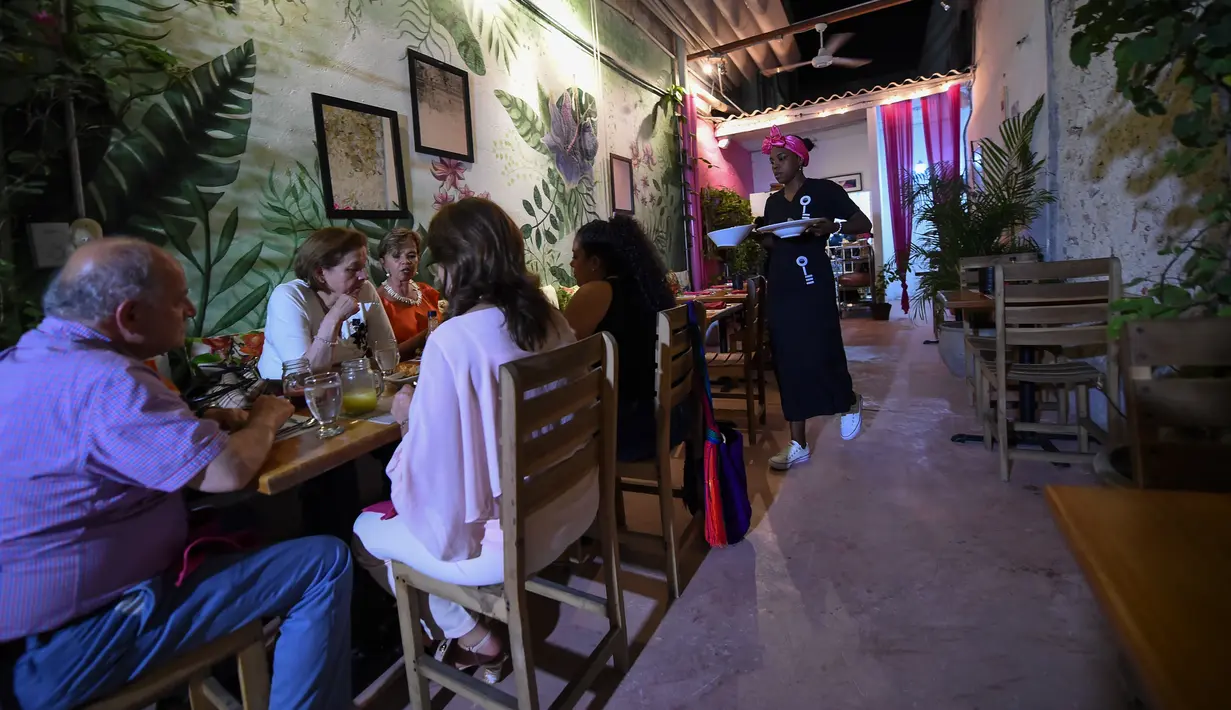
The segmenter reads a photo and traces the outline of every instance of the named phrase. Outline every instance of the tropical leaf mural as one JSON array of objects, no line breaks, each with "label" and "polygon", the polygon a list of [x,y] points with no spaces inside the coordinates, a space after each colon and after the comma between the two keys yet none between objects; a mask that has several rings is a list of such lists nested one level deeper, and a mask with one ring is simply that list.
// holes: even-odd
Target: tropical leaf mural
[{"label": "tropical leaf mural", "polygon": [[[217,294],[237,286],[257,262],[263,246],[258,243],[233,262],[216,292],[212,291],[214,271],[228,257],[238,224],[238,211],[232,210],[215,236],[209,215],[239,173],[241,159],[247,149],[256,69],[255,45],[251,40],[196,68],[171,83],[148,108],[137,127],[110,146],[87,189],[87,209],[108,233],[133,235],[160,245],[170,244],[198,274],[197,318],[191,331],[194,336],[205,335],[209,306]],[[268,294],[264,283],[241,297],[209,330],[215,332],[231,327]],[[191,240],[199,226],[204,233],[199,254]]]},{"label": "tropical leaf mural", "polygon": [[495,96],[505,109],[517,133],[527,145],[552,160],[544,175],[521,202],[523,210],[531,219],[520,227],[527,246],[527,265],[546,282],[567,285],[576,283],[562,264],[562,255],[568,249],[557,245],[572,235],[583,223],[598,217],[595,194],[596,186],[593,172],[598,146],[596,129],[597,106],[592,96],[577,87],[567,89],[553,101],[540,85],[538,91],[539,110],[545,112],[546,120],[525,100],[496,89]]},{"label": "tropical leaf mural", "polygon": [[[546,156],[551,156],[550,152],[542,140],[547,131],[546,127],[539,114],[525,101],[504,91],[497,89],[493,94],[505,109],[519,135],[530,147]],[[545,116],[548,104],[544,102],[541,106]]]},{"label": "tropical leaf mural", "polygon": [[471,29],[466,16],[451,0],[402,0],[398,25],[401,35],[410,38],[415,49],[443,59],[450,55],[444,36],[452,38],[457,49],[458,54],[469,70],[480,77],[486,74],[486,66],[481,45]]},{"label": "tropical leaf mural", "polygon": [[152,104],[144,114],[138,130],[131,131],[110,147],[87,189],[87,207],[92,217],[98,220],[108,232],[135,235],[161,245],[171,242],[178,248],[185,246],[197,223],[198,216],[185,191],[189,187],[199,190],[207,210],[212,209],[238,175],[241,158],[246,151],[257,62],[252,40],[196,68],[162,92],[160,101]]},{"label": "tropical leaf mural", "polygon": [[502,67],[506,73],[510,72],[512,62],[516,57],[518,46],[518,37],[523,33],[519,15],[509,4],[495,4],[482,0],[467,0],[470,11],[469,18],[477,36],[482,40],[494,62]]}]

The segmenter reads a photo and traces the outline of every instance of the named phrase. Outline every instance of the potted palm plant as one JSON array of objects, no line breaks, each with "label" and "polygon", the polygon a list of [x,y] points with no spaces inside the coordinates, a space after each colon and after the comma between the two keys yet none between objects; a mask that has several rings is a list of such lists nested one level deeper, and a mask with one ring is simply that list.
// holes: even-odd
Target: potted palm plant
[{"label": "potted palm plant", "polygon": [[1055,196],[1039,186],[1045,162],[1031,148],[1035,123],[1044,105],[1042,96],[1026,111],[1001,123],[998,141],[986,138],[979,142],[980,159],[972,161],[970,180],[964,178],[957,166],[945,163],[933,164],[924,174],[904,176],[903,198],[912,207],[918,228],[911,249],[912,261],[926,263],[928,272],[922,273],[912,299],[912,313],[917,319],[933,315],[943,360],[955,376],[965,376],[965,360],[961,321],[944,322],[939,307],[939,294],[944,291],[956,290],[961,286],[959,265],[962,258],[1039,251],[1028,230]]}]

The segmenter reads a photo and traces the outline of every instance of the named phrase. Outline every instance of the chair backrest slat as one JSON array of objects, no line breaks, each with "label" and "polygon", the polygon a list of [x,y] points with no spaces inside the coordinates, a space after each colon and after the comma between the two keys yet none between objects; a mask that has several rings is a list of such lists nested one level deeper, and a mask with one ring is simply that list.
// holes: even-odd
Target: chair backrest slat
[{"label": "chair backrest slat", "polygon": [[1118,272],[1118,260],[1115,256],[1106,258],[1079,259],[1045,262],[1020,262],[1002,264],[1005,281],[1026,281],[1067,280],[1098,277],[1108,277],[1114,270]]},{"label": "chair backrest slat", "polygon": [[1108,341],[1107,326],[1105,323],[1096,325],[1038,328],[1005,328],[1005,342],[1006,346],[1055,347],[1072,348],[1103,344]]},{"label": "chair backrest slat", "polygon": [[959,270],[960,282],[963,290],[978,291],[980,286],[981,272],[1000,264],[1013,263],[1030,263],[1038,261],[1039,255],[1035,252],[1021,253],[986,256],[967,257],[959,259]]},{"label": "chair backrest slat", "polygon": [[593,369],[574,380],[543,392],[532,398],[526,400],[524,409],[519,417],[519,436],[527,437],[547,426],[559,423],[567,415],[586,409],[595,402],[596,393],[600,392],[604,374],[601,369]]},{"label": "chair backrest slat", "polygon": [[747,293],[744,309],[744,326],[747,331],[741,342],[746,358],[753,358],[762,346],[764,339],[763,335],[764,323],[765,279],[762,275],[748,279]]},{"label": "chair backrest slat", "polygon": [[656,370],[656,408],[659,417],[670,416],[670,410],[679,402],[691,395],[693,379],[692,375],[694,358],[692,337],[689,331],[687,304],[659,312],[657,331]]},{"label": "chair backrest slat", "polygon": [[1127,327],[1128,358],[1131,366],[1169,366],[1173,367],[1204,366],[1214,367],[1231,365],[1231,319],[1221,318],[1204,318],[1144,321],[1137,321]]},{"label": "chair backrest slat", "polygon": [[1110,300],[1111,286],[1109,281],[1093,281],[1050,283],[1011,283],[1006,274],[1006,284],[1004,288],[1004,297],[1007,303],[1018,304],[1033,304],[1087,302],[1100,302]]},{"label": "chair backrest slat", "polygon": [[526,518],[591,476],[597,476],[601,485],[614,485],[616,398],[616,344],[610,335],[603,332],[572,345],[505,364],[500,369],[500,421],[501,519],[506,541],[506,555],[516,551],[517,539],[523,535]]},{"label": "chair backrest slat", "polygon": [[694,440],[698,445],[694,447],[694,455],[701,456],[700,436],[701,428],[699,400],[700,393],[694,391],[695,371],[695,353],[688,313],[690,305],[686,304],[659,312],[657,329],[656,384],[656,455],[660,465],[670,465],[667,459],[670,446],[671,419],[678,404],[691,403],[693,419],[692,426]]},{"label": "chair backrest slat", "polygon": [[1040,325],[1070,325],[1092,323],[1106,323],[1110,319],[1109,303],[1097,303],[1095,304],[1083,304],[1040,306],[1030,306],[1006,308],[1005,317],[1006,324],[1013,325],[1027,324]]},{"label": "chair backrest slat", "polygon": [[[1125,340],[1129,366],[1128,407],[1133,466],[1138,485],[1144,488],[1182,489],[1215,492],[1231,492],[1231,402],[1231,383],[1226,371],[1231,369],[1231,318],[1204,318],[1131,322],[1126,328]],[[1187,368],[1183,372],[1159,376],[1155,369],[1164,367]]]}]

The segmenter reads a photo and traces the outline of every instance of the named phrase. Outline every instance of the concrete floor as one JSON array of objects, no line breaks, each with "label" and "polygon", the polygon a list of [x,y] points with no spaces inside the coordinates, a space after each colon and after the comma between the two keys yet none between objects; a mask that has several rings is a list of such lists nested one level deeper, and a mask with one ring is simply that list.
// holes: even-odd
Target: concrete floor
[{"label": "concrete floor", "polygon": [[[887,323],[850,318],[844,329],[855,385],[865,396],[864,431],[856,441],[841,442],[836,421],[812,421],[813,460],[783,475],[769,471],[766,461],[788,438],[772,392],[768,435],[748,450],[749,489],[754,501],[754,528],[746,541],[723,550],[694,549],[684,596],[668,608],[661,573],[629,564],[624,567],[625,599],[635,653],[633,668],[623,680],[607,672],[581,706],[611,710],[697,708],[711,710],[771,708],[981,710],[1100,710],[1126,707],[1115,644],[1083,578],[1051,518],[1041,488],[1048,483],[1095,483],[1090,471],[1019,462],[1010,484],[999,481],[996,456],[977,445],[951,444],[949,435],[978,428],[961,383],[941,365],[929,329],[899,317]],[[602,619],[545,605],[533,615],[540,693],[547,708],[568,674],[601,637]],[[635,517],[653,529],[654,511],[646,507]],[[470,704],[455,697],[447,707],[464,708]]]}]

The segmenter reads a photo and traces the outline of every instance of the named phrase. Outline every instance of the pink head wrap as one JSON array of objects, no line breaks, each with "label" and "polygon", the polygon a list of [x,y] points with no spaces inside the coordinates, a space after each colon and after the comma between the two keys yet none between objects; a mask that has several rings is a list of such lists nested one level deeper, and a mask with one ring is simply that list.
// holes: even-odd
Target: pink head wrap
[{"label": "pink head wrap", "polygon": [[763,140],[761,152],[766,155],[770,154],[774,147],[783,147],[799,156],[802,161],[801,165],[805,167],[809,164],[809,152],[802,139],[792,135],[784,137],[776,125],[770,128],[770,135]]}]

